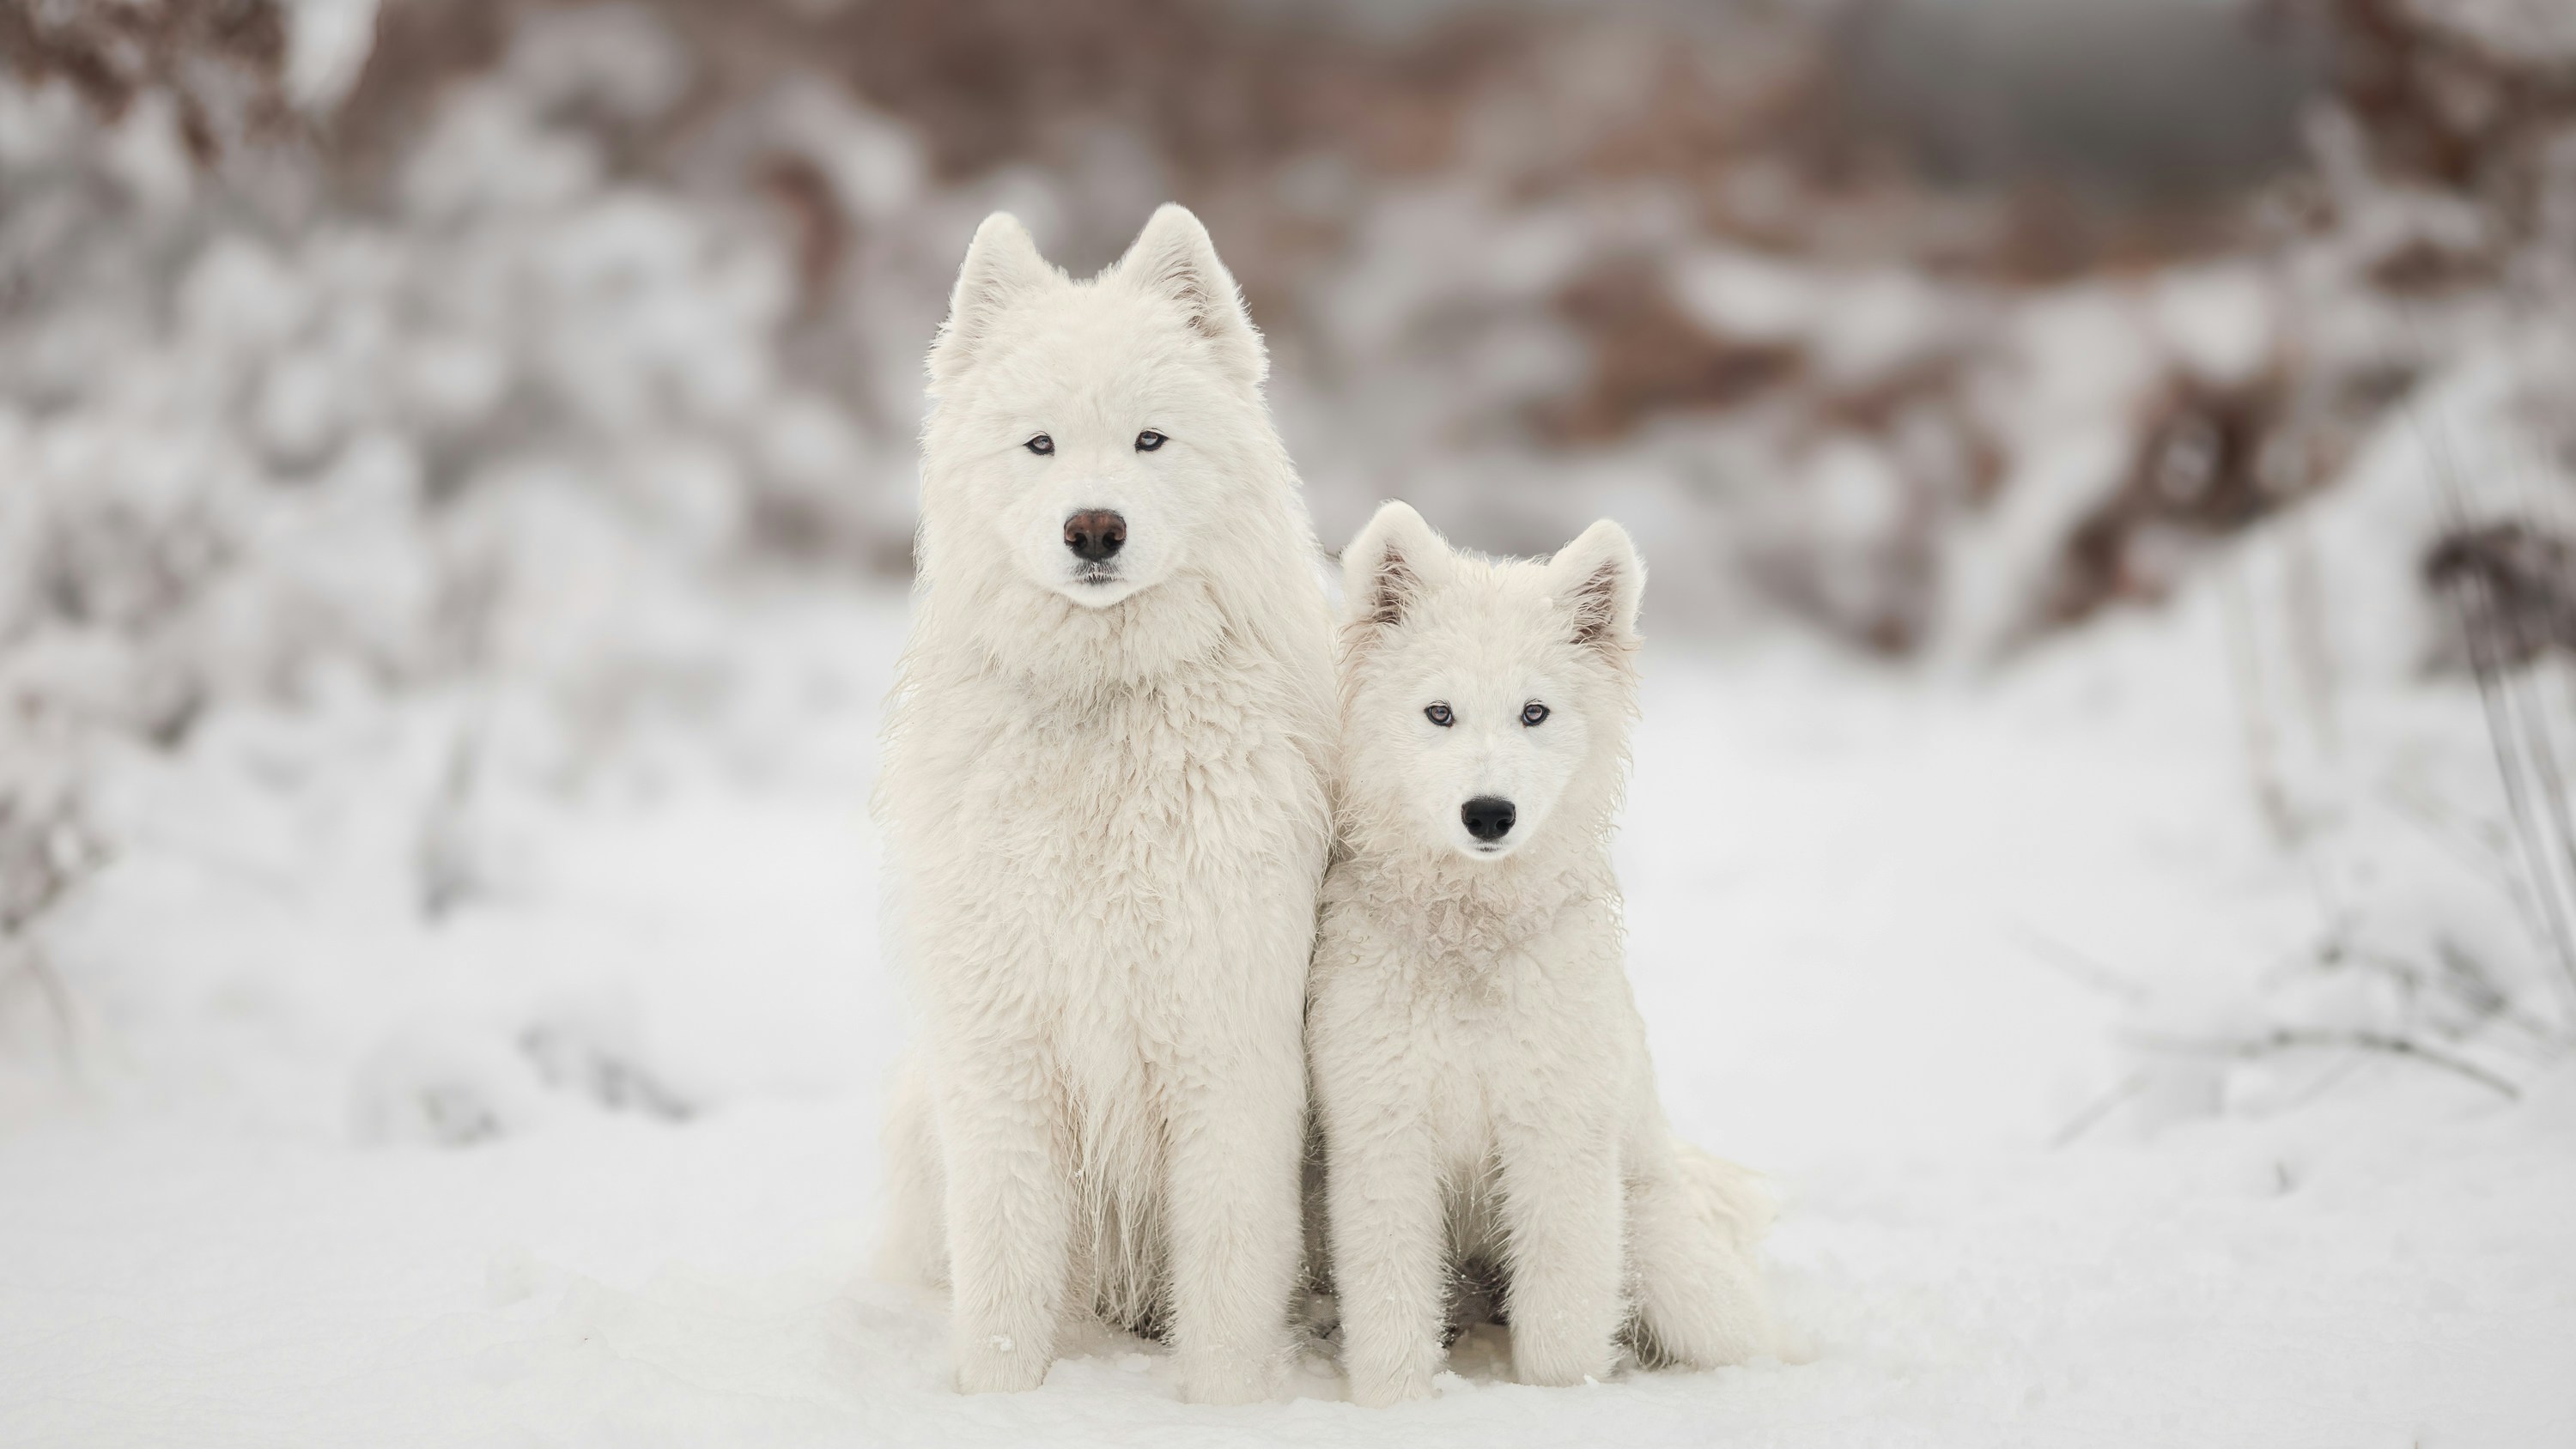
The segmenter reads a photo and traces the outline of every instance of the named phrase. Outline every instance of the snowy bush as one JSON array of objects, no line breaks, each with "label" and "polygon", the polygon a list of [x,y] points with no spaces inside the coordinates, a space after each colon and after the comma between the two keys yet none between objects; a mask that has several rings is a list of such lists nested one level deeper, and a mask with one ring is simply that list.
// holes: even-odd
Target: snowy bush
[{"label": "snowy bush", "polygon": [[[1008,205],[1077,271],[1106,259],[1151,204],[1177,193],[1210,215],[1274,342],[1277,404],[1329,547],[1388,495],[1412,498],[1466,543],[1533,552],[1612,512],[1650,541],[1659,635],[1798,630],[1976,678],[2129,608],[2218,588],[2236,602],[2258,805],[2321,880],[2417,878],[2376,800],[2417,751],[2488,750],[2441,732],[2383,740],[2321,721],[2380,709],[2338,700],[2472,662],[2462,603],[2526,600],[2576,457],[2562,411],[2576,200],[2565,34],[2526,7],[2333,0],[2306,172],[2137,215],[1945,185],[1900,159],[1849,90],[1884,42],[1783,14],[1435,16],[1387,33],[1136,1],[1159,46],[1093,56],[1075,24],[906,0],[869,20],[775,6],[247,3],[26,11],[0,97],[0,946],[22,961],[2,1010],[58,1013],[42,923],[138,835],[139,774],[238,771],[253,791],[376,758],[392,800],[371,892],[434,924],[525,889],[527,803],[585,789],[640,759],[657,720],[709,721],[782,684],[742,645],[742,607],[768,588],[907,568],[920,355],[973,222]],[[2234,1020],[2231,1042],[2324,1023],[2446,1043],[2548,1021],[2550,791],[2531,785],[2515,851],[2466,892],[2394,906],[2349,883],[2272,1016]],[[2550,745],[2552,648],[2514,643],[2483,676],[2521,757]],[[2488,821],[2484,782],[2446,779],[2436,807]],[[2441,926],[2512,901],[2525,930]]]},{"label": "snowy bush", "polygon": [[[794,267],[780,238],[740,214],[614,176],[593,110],[637,121],[676,102],[684,58],[636,12],[533,25],[497,72],[454,89],[399,160],[383,210],[329,204],[316,177],[239,125],[205,156],[185,89],[146,73],[104,107],[57,76],[0,84],[0,242],[16,300],[0,353],[0,649],[0,938],[13,953],[104,850],[87,797],[132,752],[186,752],[203,723],[242,710],[319,709],[351,690],[386,698],[466,691],[483,700],[457,729],[454,766],[418,797],[417,904],[432,917],[497,884],[456,820],[497,774],[570,779],[641,711],[698,708],[726,672],[710,601],[793,520],[795,547],[813,557],[899,558],[908,529],[904,430],[886,447],[842,405],[787,377],[779,356]],[[910,165],[900,133],[877,126],[873,185],[897,184]],[[257,54],[309,100],[328,86],[272,44]],[[349,18],[315,5],[297,12],[297,30]],[[830,115],[805,129],[835,139]]]}]

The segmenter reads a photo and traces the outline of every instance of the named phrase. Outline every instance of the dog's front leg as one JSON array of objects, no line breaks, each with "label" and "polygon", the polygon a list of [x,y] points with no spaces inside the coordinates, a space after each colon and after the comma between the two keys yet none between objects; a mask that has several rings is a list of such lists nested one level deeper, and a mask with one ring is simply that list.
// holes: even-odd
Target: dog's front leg
[{"label": "dog's front leg", "polygon": [[1183,1397],[1199,1403],[1244,1403],[1267,1397],[1283,1355],[1285,1319],[1302,1243],[1300,1180],[1304,1125],[1304,1080],[1293,1020],[1261,1050],[1248,1049],[1173,1093],[1167,1197],[1172,1265],[1173,1337]]},{"label": "dog's front leg", "polygon": [[1547,1119],[1503,1127],[1498,1133],[1504,1192],[1503,1211],[1512,1262],[1509,1311],[1516,1379],[1529,1384],[1570,1385],[1607,1377],[1614,1362],[1614,1337],[1621,1321],[1622,1193],[1616,1150],[1608,1125],[1552,1114]]},{"label": "dog's front leg", "polygon": [[1057,1123],[1033,1063],[1005,1064],[978,1071],[954,1070],[941,1090],[940,1114],[946,1173],[945,1205],[953,1298],[951,1334],[958,1390],[968,1393],[1015,1391],[1038,1387],[1049,1369],[1068,1276],[1072,1199],[1065,1165],[1059,1158]]}]

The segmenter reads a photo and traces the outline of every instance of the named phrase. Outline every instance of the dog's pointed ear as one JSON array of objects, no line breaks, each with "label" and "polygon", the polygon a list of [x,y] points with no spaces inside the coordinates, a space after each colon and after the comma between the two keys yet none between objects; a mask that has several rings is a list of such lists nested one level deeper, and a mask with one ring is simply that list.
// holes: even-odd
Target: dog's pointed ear
[{"label": "dog's pointed ear", "polygon": [[1008,212],[994,212],[979,226],[967,251],[953,291],[948,315],[931,349],[927,364],[934,390],[962,375],[989,346],[996,320],[1034,289],[1059,279],[1060,273],[1043,259],[1026,227]]},{"label": "dog's pointed ear", "polygon": [[1374,631],[1400,624],[1428,586],[1446,571],[1450,548],[1414,508],[1400,501],[1385,503],[1343,552],[1345,623],[1353,629]]},{"label": "dog's pointed ear", "polygon": [[1548,566],[1550,596],[1567,615],[1572,641],[1621,658],[1638,643],[1637,622],[1645,569],[1627,532],[1614,521],[1603,519],[1592,525],[1552,558]]},{"label": "dog's pointed ear", "polygon": [[1226,371],[1248,386],[1259,385],[1268,370],[1266,348],[1245,307],[1236,282],[1220,260],[1208,232],[1194,214],[1178,204],[1168,203],[1158,208],[1118,265],[1118,273],[1146,292],[1176,304],[1190,329],[1206,338]]}]

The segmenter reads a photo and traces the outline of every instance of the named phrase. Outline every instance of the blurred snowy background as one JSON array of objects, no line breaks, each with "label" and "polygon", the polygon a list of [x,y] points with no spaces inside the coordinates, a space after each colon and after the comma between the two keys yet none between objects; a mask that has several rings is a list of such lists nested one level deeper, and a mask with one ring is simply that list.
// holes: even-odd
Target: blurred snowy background
[{"label": "blurred snowy background", "polygon": [[[1519,1397],[1462,1349],[1478,1442],[1743,1431],[1805,1442],[2172,1441],[2268,1423],[2270,1443],[2537,1443],[2576,1423],[2576,1152],[2576,9],[2559,0],[1528,0],[0,0],[0,1259],[0,1415],[12,1443],[210,1439],[255,1424],[268,1442],[834,1440],[1187,1430],[1149,1346],[1111,1344],[1059,1371],[1081,1397],[962,1420],[940,1394],[939,1310],[862,1283],[879,1087],[906,1027],[874,934],[873,721],[902,629],[924,350],[974,222],[1007,207],[1076,273],[1107,263],[1165,198],[1206,219],[1274,347],[1273,399],[1328,548],[1396,496],[1469,545],[1541,553],[1608,513],[1647,548],[1650,701],[1625,852],[1637,975],[1676,1119],[1789,1190],[1781,1275],[1818,1362],[1635,1385],[1604,1401]],[[1389,1425],[1311,1404],[1231,1428],[1336,1443]]]}]

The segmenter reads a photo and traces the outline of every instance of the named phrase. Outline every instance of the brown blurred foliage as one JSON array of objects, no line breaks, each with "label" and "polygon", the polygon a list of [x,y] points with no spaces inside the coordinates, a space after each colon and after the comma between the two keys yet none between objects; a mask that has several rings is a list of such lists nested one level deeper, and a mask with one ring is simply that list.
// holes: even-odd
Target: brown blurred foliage
[{"label": "brown blurred foliage", "polygon": [[211,163],[229,144],[277,138],[297,129],[296,116],[280,89],[286,46],[285,18],[273,0],[135,0],[125,3],[48,3],[43,0],[11,0],[0,4],[0,59],[21,81],[63,80],[108,117],[121,116],[140,94],[167,93],[176,105],[180,133],[200,164]]}]

